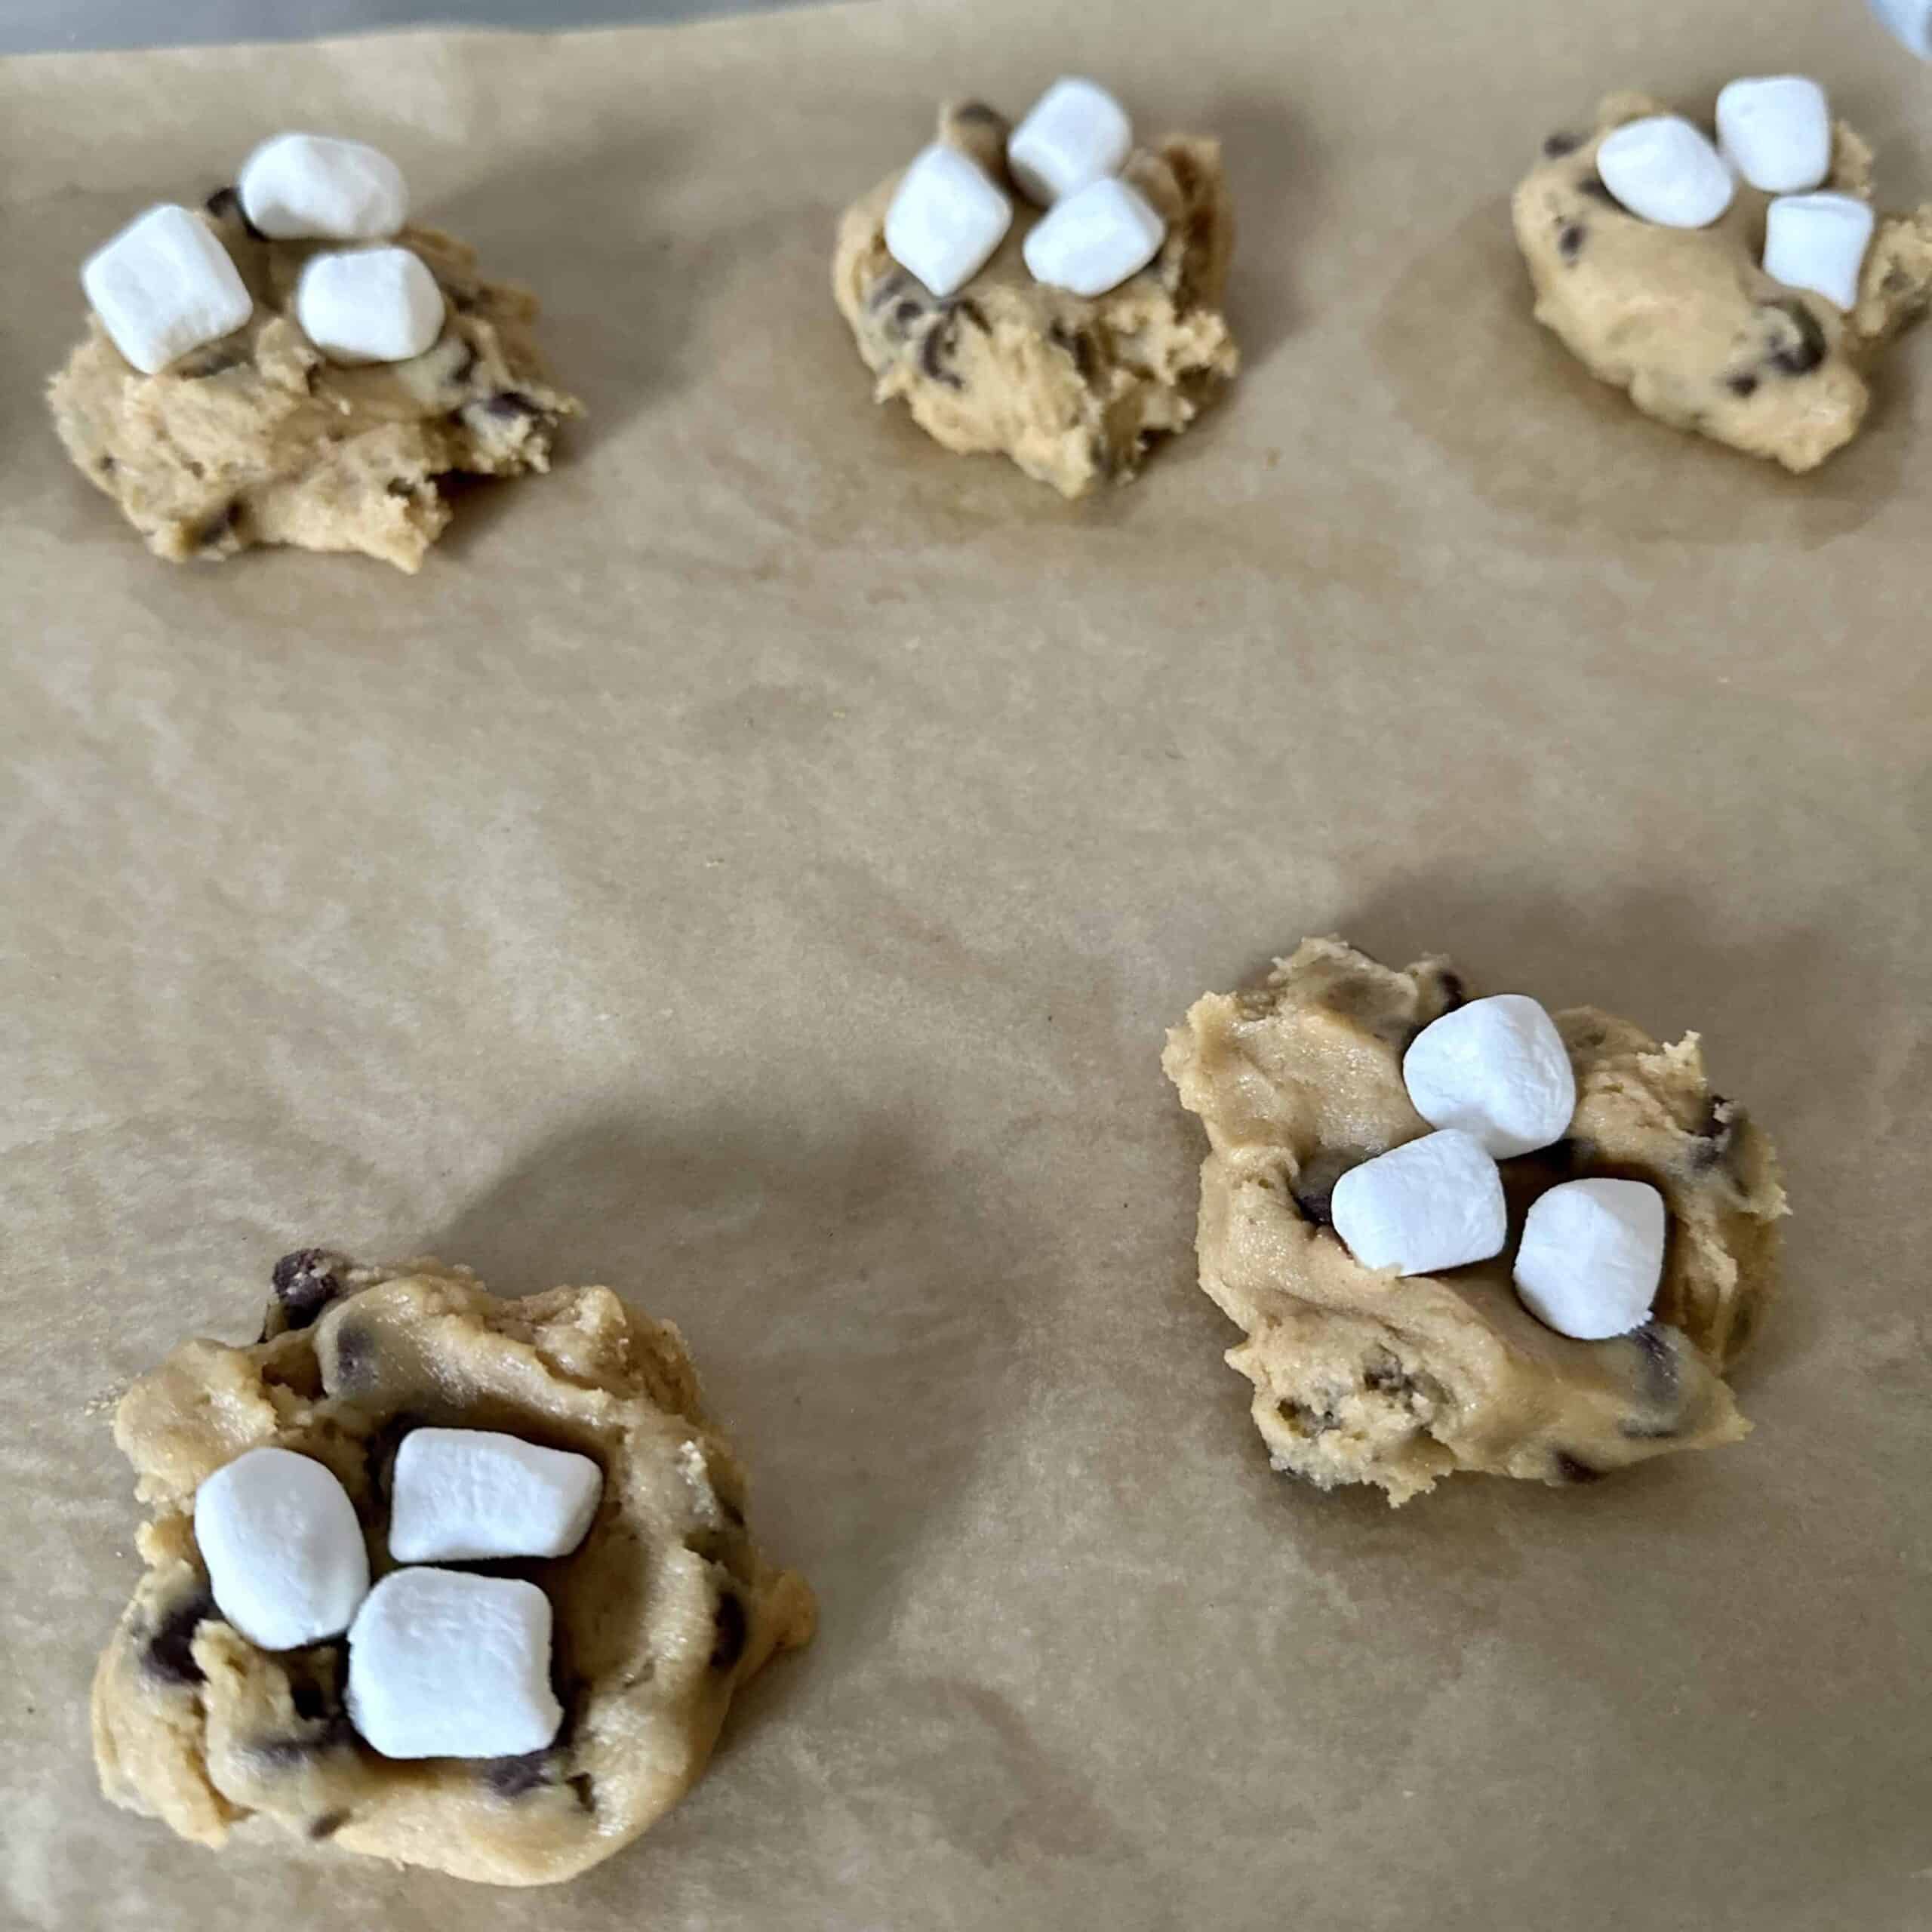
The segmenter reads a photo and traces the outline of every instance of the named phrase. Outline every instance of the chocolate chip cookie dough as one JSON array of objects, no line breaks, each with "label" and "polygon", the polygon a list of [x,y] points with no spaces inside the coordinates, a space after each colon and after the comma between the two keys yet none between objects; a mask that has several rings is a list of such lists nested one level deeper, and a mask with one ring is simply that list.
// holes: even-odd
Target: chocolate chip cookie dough
[{"label": "chocolate chip cookie dough", "polygon": [[875,400],[904,399],[919,425],[945,447],[961,453],[1004,452],[1026,473],[1072,498],[1134,476],[1150,445],[1183,429],[1235,371],[1238,354],[1220,306],[1233,242],[1232,211],[1216,141],[1174,136],[1131,154],[1121,174],[1166,220],[1167,238],[1149,266],[1105,294],[1085,297],[1036,281],[1022,257],[1026,236],[1042,214],[1020,197],[1005,166],[1008,122],[989,107],[971,103],[942,111],[938,137],[974,159],[1016,201],[1012,226],[991,260],[960,289],[939,300],[893,260],[885,243],[885,217],[899,179],[895,175],[848,210],[839,225],[833,269],[834,296],[876,381]]},{"label": "chocolate chip cookie dough", "polygon": [[1513,1232],[1531,1201],[1558,1183],[1599,1175],[1650,1182],[1663,1192],[1671,1218],[1663,1276],[1651,1320],[1625,1337],[1581,1342],[1546,1328],[1521,1305],[1512,1285],[1513,1251],[1435,1276],[1370,1271],[1355,1261],[1331,1227],[1328,1197],[1341,1174],[1429,1130],[1404,1090],[1401,1057],[1418,1031],[1468,997],[1461,981],[1439,958],[1394,971],[1337,940],[1307,940],[1251,992],[1204,996],[1169,1036],[1162,1063],[1211,1144],[1202,1172],[1198,1249],[1201,1287],[1247,1337],[1227,1358],[1254,1386],[1252,1411],[1275,1466],[1317,1484],[1374,1483],[1398,1505],[1461,1469],[1573,1484],[1660,1454],[1734,1441],[1747,1432],[1723,1374],[1746,1338],[1772,1286],[1784,1198],[1772,1146],[1740,1106],[1709,1091],[1697,1038],[1660,1047],[1633,1025],[1586,1007],[1555,1016],[1575,1074],[1578,1099],[1566,1139],[1500,1164]]},{"label": "chocolate chip cookie dough", "polygon": [[[669,1808],[702,1771],[734,1692],[778,1650],[807,1641],[815,1620],[812,1596],[801,1578],[764,1563],[746,1527],[744,1475],[724,1438],[703,1414],[695,1375],[677,1330],[631,1311],[605,1287],[561,1287],[516,1300],[493,1297],[466,1271],[429,1262],[371,1268],[313,1249],[284,1258],[260,1341],[243,1347],[189,1340],[128,1392],[115,1425],[152,1515],[137,1537],[146,1572],[99,1664],[91,1718],[97,1766],[107,1796],[207,1845],[260,1818],[297,1835],[488,1882],[524,1885],[567,1878],[616,1852]],[[603,1472],[602,1499],[584,1542],[568,1557],[487,1565],[539,1584],[554,1607],[554,1685],[565,1715],[555,1743],[526,1756],[481,1760],[383,1758],[358,1737],[344,1709],[342,1641],[270,1654],[247,1642],[215,1610],[192,1515],[197,1486],[247,1450],[272,1444],[317,1459],[341,1480],[361,1518],[374,1575],[393,1568],[385,1543],[388,1478],[400,1441],[419,1423],[494,1429],[594,1458]]]},{"label": "chocolate chip cookie dough", "polygon": [[207,217],[239,272],[255,306],[245,326],[152,375],[140,374],[119,354],[97,318],[50,387],[55,426],[77,467],[115,503],[155,554],[171,561],[223,559],[257,543],[365,552],[413,573],[451,517],[438,479],[456,475],[509,476],[547,469],[557,425],[581,405],[549,382],[534,341],[537,300],[526,291],[480,277],[472,249],[432,228],[405,227],[395,239],[426,263],[444,294],[447,313],[442,334],[427,352],[403,362],[345,368],[328,361],[302,332],[292,313],[296,285],[305,263],[331,242],[268,240],[249,228],[232,189],[211,198]]},{"label": "chocolate chip cookie dough", "polygon": [[[1603,183],[1595,158],[1604,137],[1624,124],[1664,111],[1656,101],[1627,93],[1606,98],[1589,134],[1558,133],[1514,194],[1514,230],[1535,288],[1535,313],[1598,377],[1625,391],[1645,414],[1801,472],[1812,469],[1857,435],[1870,403],[1868,372],[1875,350],[1924,311],[1932,296],[1932,204],[1910,215],[1881,215],[1866,256],[1856,306],[1844,312],[1819,294],[1777,282],[1761,269],[1767,197],[1740,181],[1727,211],[1706,228],[1671,228],[1646,221],[1621,207]],[[1829,188],[1870,201],[1872,155],[1864,140],[1841,121],[1836,125]]]}]

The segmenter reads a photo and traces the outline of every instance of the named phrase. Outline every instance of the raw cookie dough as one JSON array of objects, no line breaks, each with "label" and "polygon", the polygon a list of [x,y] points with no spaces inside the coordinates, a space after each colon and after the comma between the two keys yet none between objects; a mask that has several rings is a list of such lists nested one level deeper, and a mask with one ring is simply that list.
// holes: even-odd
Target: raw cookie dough
[{"label": "raw cookie dough", "polygon": [[582,406],[546,380],[531,331],[539,304],[527,291],[478,277],[473,251],[436,229],[408,226],[395,238],[428,266],[444,292],[448,314],[441,338],[423,355],[398,364],[344,368],[328,362],[306,338],[291,313],[296,282],[309,257],[337,243],[267,241],[249,228],[232,189],[211,198],[208,218],[234,260],[257,306],[244,328],[148,377],[131,368],[97,319],[50,387],[56,428],[77,467],[117,503],[156,555],[173,561],[224,558],[254,544],[285,543],[321,551],[360,551],[413,573],[451,518],[438,479],[454,475],[509,476],[547,469],[556,426]]},{"label": "raw cookie dough", "polygon": [[1130,481],[1153,439],[1184,429],[1236,370],[1238,353],[1220,307],[1233,240],[1232,213],[1217,141],[1175,136],[1133,153],[1121,172],[1165,218],[1168,233],[1154,261],[1114,290],[1091,299],[1036,283],[1022,258],[1023,238],[1042,214],[1022,197],[1005,168],[1008,122],[989,107],[973,103],[942,110],[938,138],[978,161],[1014,202],[1014,223],[995,256],[953,296],[937,300],[887,251],[884,222],[898,178],[888,179],[841,217],[833,268],[834,296],[876,381],[875,400],[903,397],[918,424],[945,447],[959,452],[1004,452],[1029,475],[1077,498],[1106,480]]},{"label": "raw cookie dough", "polygon": [[[115,1429],[153,1514],[137,1537],[147,1571],[97,1669],[91,1715],[97,1766],[106,1795],[198,1841],[218,1846],[235,1824],[259,1814],[294,1834],[477,1880],[521,1885],[567,1878],[617,1851],[673,1804],[702,1771],[734,1692],[779,1649],[806,1642],[814,1625],[814,1599],[801,1578],[764,1564],[745,1527],[745,1477],[725,1440],[703,1417],[694,1374],[677,1330],[635,1312],[603,1287],[561,1287],[516,1300],[491,1296],[466,1271],[425,1260],[398,1268],[359,1266],[316,1249],[279,1263],[263,1340],[252,1346],[189,1340],[127,1393]],[[555,1608],[554,1681],[566,1715],[555,1743],[529,1755],[482,1761],[382,1759],[354,1734],[342,1704],[346,1647],[341,1639],[271,1655],[246,1642],[215,1611],[192,1534],[192,1497],[201,1481],[248,1448],[272,1443],[316,1457],[341,1478],[364,1521],[374,1579],[393,1567],[386,1549],[386,1479],[402,1435],[423,1423],[496,1429],[593,1457],[605,1472],[601,1502],[586,1540],[569,1556],[481,1566],[539,1583]]]},{"label": "raw cookie dough", "polygon": [[[1337,940],[1306,940],[1254,992],[1204,996],[1169,1036],[1162,1063],[1211,1143],[1203,1170],[1198,1246],[1201,1287],[1248,1336],[1226,1358],[1255,1385],[1252,1411],[1275,1466],[1320,1485],[1374,1482],[1398,1505],[1457,1469],[1570,1484],[1659,1454],[1735,1440],[1747,1432],[1721,1373],[1746,1338],[1773,1283],[1783,1197],[1772,1146],[1738,1106],[1709,1091],[1696,1036],[1661,1048],[1632,1025],[1586,1007],[1555,1014],[1576,1074],[1579,1100],[1565,1140],[1500,1164],[1512,1220],[1510,1244],[1496,1258],[1429,1277],[1371,1272],[1355,1262],[1330,1226],[1327,1201],[1337,1178],[1353,1164],[1430,1131],[1410,1104],[1400,1072],[1403,1053],[1421,1028],[1469,996],[1441,958],[1392,971]],[[1672,1220],[1654,1318],[1629,1336],[1595,1343],[1571,1340],[1543,1326],[1518,1303],[1511,1280],[1515,1244],[1530,1201],[1557,1182],[1600,1175],[1649,1180],[1663,1192]]]},{"label": "raw cookie dough", "polygon": [[[1866,371],[1875,349],[1921,313],[1932,297],[1932,203],[1910,215],[1880,215],[1864,262],[1857,306],[1847,315],[1821,296],[1775,281],[1760,269],[1768,198],[1740,180],[1726,214],[1705,229],[1678,229],[1649,223],[1622,208],[1602,183],[1594,158],[1602,137],[1621,124],[1668,110],[1642,95],[1615,94],[1603,101],[1591,135],[1554,134],[1512,199],[1514,229],[1536,290],[1535,313],[1598,378],[1624,390],[1645,414],[1801,472],[1813,468],[1857,435],[1870,401]],[[1872,152],[1855,131],[1837,124],[1829,189],[1871,199]]]}]

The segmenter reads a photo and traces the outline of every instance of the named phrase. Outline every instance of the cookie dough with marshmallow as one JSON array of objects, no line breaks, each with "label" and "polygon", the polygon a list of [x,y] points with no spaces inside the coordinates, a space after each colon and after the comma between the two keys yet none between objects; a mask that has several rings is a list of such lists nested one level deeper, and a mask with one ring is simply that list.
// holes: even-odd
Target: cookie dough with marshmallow
[{"label": "cookie dough with marshmallow", "polygon": [[948,449],[1006,454],[1026,472],[1072,498],[1133,475],[1156,440],[1185,429],[1234,374],[1238,355],[1220,305],[1232,243],[1232,214],[1217,142],[1178,135],[1136,149],[1124,109],[1091,82],[1060,82],[1014,129],[992,108],[973,102],[942,110],[937,143],[845,212],[832,264],[835,297],[875,380],[875,401],[905,400],[918,424]]},{"label": "cookie dough with marshmallow", "polygon": [[1932,303],[1932,203],[1909,215],[1872,211],[1871,150],[1845,123],[1832,124],[1823,91],[1804,76],[1779,75],[1734,81],[1718,97],[1716,143],[1700,128],[1643,95],[1607,97],[1591,132],[1554,134],[1512,199],[1512,224],[1535,290],[1535,313],[1598,378],[1626,391],[1642,412],[1800,472],[1815,467],[1857,435],[1870,405],[1869,368],[1880,347]]},{"label": "cookie dough with marshmallow", "polygon": [[[1350,1192],[1396,1154],[1454,1137],[1469,1154],[1491,1158],[1472,1134],[1432,1128],[1410,1098],[1404,1060],[1436,1023],[1478,1001],[1441,958],[1390,969],[1337,939],[1307,940],[1253,991],[1204,995],[1169,1035],[1162,1064],[1208,1134],[1197,1242],[1201,1287],[1246,1334],[1227,1358],[1253,1385],[1252,1414],[1275,1467],[1324,1487],[1369,1482],[1401,1504],[1460,1469],[1572,1484],[1658,1455],[1735,1441],[1747,1432],[1724,1377],[1773,1289],[1784,1198],[1771,1143],[1737,1104],[1710,1091],[1696,1036],[1661,1046],[1635,1026],[1589,1007],[1550,1015],[1574,1079],[1575,1104],[1557,1140],[1495,1164],[1512,1232],[1489,1256],[1406,1275],[1350,1251]],[[1606,1237],[1588,1251],[1567,1238],[1561,1195],[1572,1183],[1641,1183],[1659,1196],[1671,1230],[1647,1319],[1595,1340],[1561,1334],[1526,1303],[1583,1286],[1602,1320],[1641,1276],[1634,1247]],[[1529,1289],[1519,1292],[1515,1272],[1540,1201],[1555,1198],[1558,1272],[1545,1276],[1532,1244]],[[1480,1195],[1478,1162],[1468,1158],[1464,1208]],[[1494,1091],[1495,1068],[1471,1091]]]},{"label": "cookie dough with marshmallow", "polygon": [[291,134],[266,142],[248,158],[236,187],[219,190],[199,211],[166,204],[140,217],[90,258],[82,278],[93,311],[89,334],[51,384],[55,426],[78,469],[116,504],[156,554],[171,561],[219,561],[257,543],[363,552],[413,572],[451,519],[441,478],[547,470],[557,426],[581,405],[549,381],[534,340],[534,297],[478,275],[472,251],[435,229],[406,226],[408,193],[395,164],[363,143]]},{"label": "cookie dough with marshmallow", "polygon": [[[312,1248],[283,1258],[258,1343],[185,1342],[122,1398],[115,1428],[150,1515],[136,1538],[146,1572],[98,1665],[91,1703],[94,1757],[105,1795],[203,1844],[287,1835],[500,1884],[566,1879],[617,1851],[671,1806],[702,1771],[732,1696],[777,1651],[809,1639],[815,1613],[807,1586],[762,1559],[746,1526],[744,1472],[703,1407],[681,1337],[597,1287],[499,1299],[465,1271],[429,1261],[375,1268]],[[390,1543],[399,1502],[421,1549],[558,1551],[495,1558],[488,1577],[404,1562]],[[260,1539],[279,1518],[319,1523],[312,1560],[288,1565]],[[257,1601],[295,1607],[309,1636],[259,1625],[232,1586],[238,1561]],[[342,1534],[346,1509],[368,1568],[358,1574]],[[204,1540],[218,1521],[228,1538],[220,1554]]]}]

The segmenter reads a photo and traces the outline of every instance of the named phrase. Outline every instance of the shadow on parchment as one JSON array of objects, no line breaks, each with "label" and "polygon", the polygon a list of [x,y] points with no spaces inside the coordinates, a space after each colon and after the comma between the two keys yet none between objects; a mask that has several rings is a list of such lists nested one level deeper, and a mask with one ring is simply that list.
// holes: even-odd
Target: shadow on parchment
[{"label": "shadow on parchment", "polygon": [[897,1121],[791,1121],[728,1113],[695,1125],[659,1126],[644,1107],[590,1120],[538,1145],[437,1235],[433,1251],[472,1266],[497,1293],[523,1294],[559,1283],[605,1283],[651,1315],[675,1321],[691,1347],[709,1411],[738,1447],[750,1472],[752,1527],[768,1559],[803,1572],[820,1599],[820,1633],[801,1657],[760,1675],[740,1701],[755,1710],[809,1669],[830,1669],[893,1614],[899,1581],[928,1539],[941,1537],[993,1429],[1001,1395],[1024,1385],[1013,1368],[1026,1233],[1010,1200],[981,1204],[922,1154],[915,1134]]},{"label": "shadow on parchment", "polygon": [[1897,491],[1906,451],[1909,411],[1888,405],[1887,386],[1899,377],[1882,355],[1872,372],[1873,405],[1859,438],[1804,476],[1644,417],[1620,391],[1594,378],[1534,316],[1529,279],[1513,240],[1507,197],[1497,196],[1447,230],[1401,278],[1369,330],[1368,349],[1404,420],[1444,453],[1482,500],[1604,555],[1621,555],[1630,543],[1666,540],[1705,548],[1746,542],[1811,550],[1863,525]]}]

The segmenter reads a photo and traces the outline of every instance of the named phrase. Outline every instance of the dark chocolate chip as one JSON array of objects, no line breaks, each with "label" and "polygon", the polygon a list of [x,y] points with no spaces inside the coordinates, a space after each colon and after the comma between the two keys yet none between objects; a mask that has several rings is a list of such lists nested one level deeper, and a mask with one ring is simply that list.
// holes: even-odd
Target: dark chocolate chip
[{"label": "dark chocolate chip", "polygon": [[478,1774],[496,1795],[512,1799],[551,1783],[554,1751],[549,1746],[531,1752],[485,1760],[478,1766]]},{"label": "dark chocolate chip", "polygon": [[174,366],[171,373],[183,380],[205,380],[248,363],[250,358],[248,350],[230,343],[216,346],[183,360]]},{"label": "dark chocolate chip", "polygon": [[1696,1130],[1688,1160],[1693,1173],[1706,1174],[1723,1162],[1733,1149],[1740,1114],[1734,1105],[1723,1097],[1714,1094],[1709,1097],[1704,1115]]},{"label": "dark chocolate chip", "polygon": [[1748,398],[1755,392],[1759,385],[1759,378],[1750,372],[1737,372],[1729,374],[1724,378],[1725,386],[1731,393],[1740,398]]},{"label": "dark chocolate chip", "polygon": [[882,309],[899,296],[917,288],[913,278],[907,271],[896,269],[874,284],[866,296],[866,306],[875,312]]},{"label": "dark chocolate chip", "polygon": [[1297,1423],[1306,1433],[1314,1435],[1324,1434],[1339,1426],[1339,1420],[1331,1408],[1318,1409],[1291,1398],[1278,1402],[1278,1413],[1283,1420]]},{"label": "dark chocolate chip", "polygon": [[1605,1472],[1565,1451],[1555,1451],[1554,1462],[1555,1473],[1562,1482],[1571,1484],[1584,1484],[1599,1480]]},{"label": "dark chocolate chip", "polygon": [[331,1838],[349,1821],[352,1814],[347,1809],[340,1809],[321,1814],[312,1821],[308,1828],[307,1835],[311,1840],[321,1841]]},{"label": "dark chocolate chip", "polygon": [[312,1247],[287,1254],[275,1263],[271,1278],[275,1299],[285,1312],[286,1328],[299,1331],[311,1325],[326,1306],[340,1293],[340,1283],[334,1271],[340,1258],[325,1250]]},{"label": "dark chocolate chip", "polygon": [[748,1618],[743,1602],[734,1590],[725,1586],[720,1590],[715,1611],[715,1641],[709,1660],[710,1668],[718,1672],[734,1669],[744,1652],[749,1633]]},{"label": "dark chocolate chip", "polygon": [[541,406],[525,394],[512,391],[503,391],[488,398],[483,405],[487,414],[499,420],[509,420],[537,417],[545,414]]},{"label": "dark chocolate chip", "polygon": [[1446,1013],[1455,1011],[1466,1003],[1467,995],[1466,983],[1460,975],[1452,971],[1444,970],[1438,976],[1438,986],[1443,1003],[1442,1011]]},{"label": "dark chocolate chip", "polygon": [[1383,1349],[1365,1365],[1364,1377],[1365,1385],[1369,1389],[1407,1399],[1417,1392],[1417,1385],[1392,1352]]},{"label": "dark chocolate chip", "polygon": [[1564,131],[1559,131],[1549,134],[1543,143],[1542,151],[1545,157],[1552,159],[1558,158],[1574,152],[1583,143],[1583,137]]},{"label": "dark chocolate chip", "polygon": [[1300,1168],[1291,1183],[1291,1191],[1296,1205],[1303,1217],[1319,1227],[1332,1228],[1331,1198],[1334,1187],[1342,1176],[1369,1156],[1358,1149],[1342,1149],[1318,1153]]},{"label": "dark chocolate chip", "polygon": [[1641,1357],[1646,1398],[1661,1407],[1674,1405],[1680,1398],[1680,1364],[1672,1343],[1656,1322],[1651,1321],[1631,1332],[1629,1339]]},{"label": "dark chocolate chip", "polygon": [[1095,372],[1097,359],[1092,337],[1086,330],[1070,331],[1057,320],[1049,325],[1049,340],[1072,358],[1078,375],[1081,382],[1091,384]]},{"label": "dark chocolate chip", "polygon": [[375,1362],[376,1349],[373,1337],[361,1327],[343,1322],[334,1332],[336,1381],[330,1393],[352,1392],[358,1383],[367,1381]]},{"label": "dark chocolate chip", "polygon": [[588,1812],[594,1812],[595,1808],[594,1780],[591,1774],[585,1772],[571,1775],[566,1781],[575,1795],[581,1808]]},{"label": "dark chocolate chip", "polygon": [[415,487],[405,478],[393,478],[387,480],[385,487],[386,494],[390,497],[406,500],[412,497],[415,493]]},{"label": "dark chocolate chip", "polygon": [[1783,374],[1795,377],[1807,374],[1824,361],[1828,350],[1823,328],[1807,305],[1799,300],[1772,302],[1766,306],[1788,319],[1796,331],[1797,340],[1775,347],[1768,358],[1771,366]]},{"label": "dark chocolate chip", "polygon": [[320,1720],[300,1734],[254,1740],[248,1746],[250,1755],[268,1768],[284,1770],[303,1766],[325,1755],[355,1748],[357,1735],[347,1715],[339,1712]]},{"label": "dark chocolate chip", "polygon": [[1621,205],[1598,174],[1593,170],[1579,178],[1576,186],[1579,192],[1613,208],[1620,208]]},{"label": "dark chocolate chip", "polygon": [[969,297],[959,297],[947,306],[955,309],[983,334],[990,334],[990,326],[983,309],[975,300]]},{"label": "dark chocolate chip", "polygon": [[445,380],[453,386],[460,386],[466,381],[475,368],[478,358],[474,348],[465,343],[461,360],[451,370]]},{"label": "dark chocolate chip", "polygon": [[909,332],[912,325],[926,312],[924,305],[915,300],[908,299],[900,301],[893,310],[891,319],[893,328],[902,334]]},{"label": "dark chocolate chip", "polygon": [[238,500],[231,499],[220,511],[211,515],[196,528],[192,535],[192,547],[206,549],[221,543],[238,527],[242,509]]},{"label": "dark chocolate chip", "polygon": [[95,466],[100,475],[106,475],[112,474],[118,466],[115,458],[110,454],[103,454],[97,460]]},{"label": "dark chocolate chip", "polygon": [[269,238],[245,216],[235,187],[229,186],[220,188],[208,196],[205,205],[207,211],[217,220],[238,219],[250,238],[260,242]]},{"label": "dark chocolate chip", "polygon": [[1586,231],[1582,223],[1573,222],[1563,226],[1558,237],[1558,251],[1564,260],[1573,262],[1580,256],[1585,242]]},{"label": "dark chocolate chip", "polygon": [[143,1665],[151,1675],[166,1682],[190,1686],[204,1681],[204,1673],[192,1657],[192,1644],[200,1623],[218,1614],[211,1592],[203,1588],[170,1609],[149,1634],[143,1655]]},{"label": "dark chocolate chip", "polygon": [[945,358],[952,352],[953,331],[950,324],[940,320],[928,328],[921,340],[919,366],[924,375],[955,390],[964,388],[963,380],[956,372],[946,366]]}]

